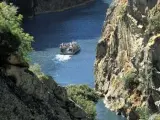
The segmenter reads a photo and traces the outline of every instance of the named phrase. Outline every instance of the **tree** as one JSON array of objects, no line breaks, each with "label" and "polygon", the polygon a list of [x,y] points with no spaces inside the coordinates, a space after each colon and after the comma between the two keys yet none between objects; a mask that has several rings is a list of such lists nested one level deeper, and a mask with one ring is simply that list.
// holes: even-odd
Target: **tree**
[{"label": "tree", "polygon": [[20,42],[20,44],[17,52],[22,56],[23,56],[24,59],[27,59],[28,52],[30,52],[32,50],[31,43],[33,41],[33,37],[31,36],[27,33],[25,33],[21,26],[23,16],[19,14],[18,16],[17,11],[17,7],[16,7],[11,4],[8,5],[4,2],[0,2],[0,32],[3,33],[11,33],[12,37],[16,38],[15,39],[15,42]]}]

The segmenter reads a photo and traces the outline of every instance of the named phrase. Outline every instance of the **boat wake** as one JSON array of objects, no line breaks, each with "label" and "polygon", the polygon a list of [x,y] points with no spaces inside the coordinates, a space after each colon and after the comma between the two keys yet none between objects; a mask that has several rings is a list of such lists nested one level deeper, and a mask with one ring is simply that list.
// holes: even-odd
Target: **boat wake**
[{"label": "boat wake", "polygon": [[55,58],[56,60],[62,62],[67,61],[72,58],[70,57],[73,55],[63,55],[57,54]]}]

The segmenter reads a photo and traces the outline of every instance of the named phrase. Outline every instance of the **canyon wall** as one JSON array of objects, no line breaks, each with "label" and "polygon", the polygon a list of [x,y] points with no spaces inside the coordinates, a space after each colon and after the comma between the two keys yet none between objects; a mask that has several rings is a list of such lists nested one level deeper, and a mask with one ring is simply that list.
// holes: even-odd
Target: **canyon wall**
[{"label": "canyon wall", "polygon": [[97,48],[96,58],[95,65],[95,84],[96,90],[102,94],[105,98],[104,103],[105,101],[106,106],[112,110],[117,112],[117,114],[122,114],[127,117],[131,120],[138,120],[143,115],[140,115],[140,110],[144,112],[144,109],[149,112],[144,114],[153,114],[159,112],[160,98],[160,56],[159,58],[160,52],[160,1],[156,0],[114,0],[107,12],[102,32],[102,36],[98,43]]},{"label": "canyon wall", "polygon": [[71,8],[77,6],[78,6],[82,4],[86,4],[94,0],[37,0],[37,7],[36,5],[35,11],[36,13],[49,12],[56,11],[60,11]]}]

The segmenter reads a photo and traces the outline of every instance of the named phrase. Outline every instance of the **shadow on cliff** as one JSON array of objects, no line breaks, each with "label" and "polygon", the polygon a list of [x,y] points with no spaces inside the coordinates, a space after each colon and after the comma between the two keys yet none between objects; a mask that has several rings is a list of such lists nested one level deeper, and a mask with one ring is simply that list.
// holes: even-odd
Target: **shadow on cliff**
[{"label": "shadow on cliff", "polygon": [[98,0],[85,6],[82,6],[68,10],[63,12],[53,13],[48,13],[35,16],[32,20],[26,19],[24,22],[24,28],[26,32],[28,32],[35,37],[35,42],[33,43],[33,47],[36,51],[40,51],[44,50],[48,48],[53,48],[58,47],[60,43],[64,42],[68,42],[74,40],[89,40],[97,38],[100,36],[103,23],[104,22],[100,22],[103,21],[105,17],[104,11],[105,13],[107,8],[108,8],[108,4],[104,3],[100,0]]}]

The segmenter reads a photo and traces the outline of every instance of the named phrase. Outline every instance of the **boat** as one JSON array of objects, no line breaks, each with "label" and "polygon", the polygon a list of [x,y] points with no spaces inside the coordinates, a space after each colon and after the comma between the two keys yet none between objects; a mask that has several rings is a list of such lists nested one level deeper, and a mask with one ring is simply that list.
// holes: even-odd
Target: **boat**
[{"label": "boat", "polygon": [[60,53],[64,55],[73,55],[79,52],[80,50],[80,45],[79,47],[78,43],[73,41],[74,42],[64,43],[60,44]]}]

